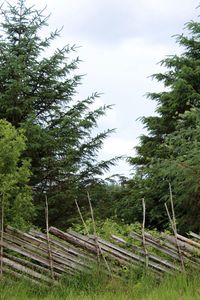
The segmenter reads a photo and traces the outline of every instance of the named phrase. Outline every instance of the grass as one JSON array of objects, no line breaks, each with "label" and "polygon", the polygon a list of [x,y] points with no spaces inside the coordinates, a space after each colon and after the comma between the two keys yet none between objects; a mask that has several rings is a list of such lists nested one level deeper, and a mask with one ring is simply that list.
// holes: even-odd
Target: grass
[{"label": "grass", "polygon": [[189,275],[181,274],[175,274],[172,276],[167,276],[160,280],[151,274],[144,272],[140,269],[138,269],[123,275],[122,278],[112,279],[95,270],[92,275],[86,274],[80,274],[72,278],[63,278],[58,287],[38,287],[25,280],[14,280],[8,277],[0,280],[0,299],[3,300],[73,300],[80,300],[127,300],[169,300],[188,300],[193,299],[200,300],[200,295],[199,272],[191,273]]}]

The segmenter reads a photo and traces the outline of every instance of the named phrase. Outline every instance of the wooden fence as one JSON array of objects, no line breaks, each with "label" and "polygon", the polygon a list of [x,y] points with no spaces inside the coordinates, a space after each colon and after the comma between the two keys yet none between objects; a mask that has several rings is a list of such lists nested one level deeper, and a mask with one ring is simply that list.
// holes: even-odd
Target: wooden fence
[{"label": "wooden fence", "polygon": [[2,254],[0,258],[1,262],[1,270],[2,274],[9,274],[16,277],[23,277],[28,278],[38,284],[45,283],[57,283],[62,274],[67,274],[71,277],[79,272],[90,272],[96,263],[100,264],[110,276],[118,276],[125,266],[129,267],[139,266],[143,266],[150,269],[157,274],[170,273],[176,271],[181,272],[187,270],[188,266],[195,268],[200,268],[200,236],[191,232],[191,239],[178,235],[174,236],[162,234],[158,238],[146,232],[139,234],[135,232],[130,233],[129,242],[112,234],[111,238],[112,242],[108,241],[96,236],[84,235],[71,230],[64,232],[54,227],[49,227],[49,235],[40,232],[32,229],[29,233],[25,233],[12,227],[8,226],[3,234],[0,244]]}]

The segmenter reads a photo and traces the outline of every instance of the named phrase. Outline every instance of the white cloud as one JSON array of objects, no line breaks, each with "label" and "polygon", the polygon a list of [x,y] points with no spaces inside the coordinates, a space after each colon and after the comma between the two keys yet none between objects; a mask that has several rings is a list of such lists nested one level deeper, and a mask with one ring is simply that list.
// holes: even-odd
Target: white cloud
[{"label": "white cloud", "polygon": [[135,149],[134,151],[133,147],[136,146],[136,141],[135,144],[133,140],[128,140],[125,138],[123,138],[111,137],[106,140],[102,149],[102,152],[107,155],[115,156],[124,155],[129,156],[133,156],[135,153]]},{"label": "white cloud", "polygon": [[[109,137],[105,142],[101,152],[99,156],[100,159],[108,159],[112,158],[116,156],[127,156],[127,157],[136,155],[135,154],[135,150],[133,147],[137,146],[137,141],[129,140],[125,139],[127,138]],[[123,175],[129,177],[131,172],[131,166],[127,163],[126,159],[122,159],[124,160],[120,160],[116,166],[111,168],[113,169],[106,175],[118,174]]]},{"label": "white cloud", "polygon": [[[179,32],[182,28],[185,22],[187,22],[191,16],[195,17],[199,13],[195,12],[195,8],[198,4],[197,0],[123,0],[125,1],[117,0],[57,0],[55,4],[55,0],[27,0],[27,2],[43,8],[46,3],[48,6],[48,11],[52,12],[51,23],[54,27],[60,27],[64,24],[64,33],[68,38],[73,37],[77,40],[88,41],[91,43],[110,45],[120,43],[125,38],[139,37],[143,36],[150,41],[170,41],[170,36]],[[13,0],[12,2],[17,2]]]}]

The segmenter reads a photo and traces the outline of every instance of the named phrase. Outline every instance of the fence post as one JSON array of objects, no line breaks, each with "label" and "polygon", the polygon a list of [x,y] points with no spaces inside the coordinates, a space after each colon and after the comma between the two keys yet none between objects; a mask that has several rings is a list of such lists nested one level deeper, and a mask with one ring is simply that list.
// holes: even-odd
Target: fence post
[{"label": "fence post", "polygon": [[49,232],[49,218],[48,201],[46,193],[45,195],[45,210],[46,226],[46,230],[47,242],[49,258],[49,263],[50,267],[51,275],[52,280],[56,279],[54,278],[53,261],[51,249],[50,243]]}]

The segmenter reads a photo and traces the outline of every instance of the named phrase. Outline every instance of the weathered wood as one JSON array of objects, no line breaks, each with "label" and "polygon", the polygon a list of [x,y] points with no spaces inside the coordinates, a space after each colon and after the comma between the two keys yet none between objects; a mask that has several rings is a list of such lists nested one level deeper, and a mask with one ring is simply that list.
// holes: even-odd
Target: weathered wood
[{"label": "weathered wood", "polygon": [[146,246],[145,235],[145,224],[146,210],[145,201],[143,197],[142,201],[143,209],[143,216],[142,231],[142,241],[145,254],[145,260],[146,268],[148,267],[149,259],[149,254]]},{"label": "weathered wood", "polygon": [[[197,254],[195,253],[199,250],[197,248],[181,240],[178,240],[179,245],[180,249],[185,250],[183,251],[189,252],[193,254]],[[165,235],[165,238],[171,242],[171,243],[176,244],[176,239],[174,237],[167,235]]]},{"label": "weathered wood", "polygon": [[87,235],[89,235],[89,234],[86,223],[85,222],[82,214],[80,208],[78,204],[77,199],[75,199],[75,203],[80,217],[84,227]]},{"label": "weathered wood", "polygon": [[[125,261],[132,259],[143,262],[143,258],[141,258],[141,261],[139,256],[135,255],[130,252],[111,243],[100,238],[98,238],[102,250],[104,254],[104,252],[120,258]],[[90,244],[91,245],[95,245],[94,238],[93,236],[87,237],[75,232],[70,230],[68,233],[72,236],[84,242],[86,242]]]},{"label": "weathered wood", "polygon": [[[31,243],[24,242],[23,240],[10,235],[6,233],[5,235],[5,239],[8,241],[13,242],[18,245],[22,247],[23,249],[27,249],[32,252],[38,255],[39,257],[44,258],[45,258],[47,263],[48,259],[48,253],[47,244],[40,244],[40,246],[36,247],[36,246],[31,244]],[[66,256],[67,255],[63,255],[58,251],[56,252],[52,251],[52,258],[54,261],[71,269],[79,270],[82,271],[83,269],[83,267],[87,267],[87,265],[77,259],[72,259]]]},{"label": "weathered wood", "polygon": [[[179,271],[180,271],[180,268],[179,268],[175,265],[171,263],[171,262],[167,260],[162,258],[162,260],[159,256],[153,255],[149,253],[148,256],[150,261],[151,260],[152,260],[160,264],[165,266],[166,267]],[[117,241],[117,242],[122,243],[125,245],[128,245],[128,243],[124,240],[114,235],[112,235],[112,238]],[[146,254],[146,252],[141,248],[137,246],[134,246],[135,251],[145,256]]]},{"label": "weathered wood", "polygon": [[[145,257],[135,254],[130,251],[126,250],[111,243],[100,238],[99,237],[99,242],[103,251],[104,249],[105,251],[114,255],[117,256],[122,253],[124,255],[129,259],[134,260],[132,261],[144,262],[146,261]],[[159,271],[166,272],[164,271],[168,272],[168,270],[158,264],[155,264],[153,261],[149,262],[149,266],[150,266]],[[73,234],[79,236],[79,234],[69,231]]]},{"label": "weathered wood", "polygon": [[[51,238],[50,237],[51,244],[52,244],[56,247],[64,251],[65,253],[70,254],[73,256],[82,258],[85,261],[93,261],[94,263],[94,256],[92,255],[84,249],[81,249],[81,250],[73,245],[68,243],[67,241],[59,239],[60,240]],[[46,237],[43,233],[35,231],[36,230],[31,230],[30,233],[34,235],[36,237],[46,241]]]},{"label": "weathered wood", "polygon": [[190,232],[189,235],[199,240],[200,240],[200,235],[196,234],[197,233]]},{"label": "weathered wood", "polygon": [[10,234],[20,238],[23,237],[23,241],[24,240],[27,242],[29,242],[33,244],[38,247],[39,245],[40,247],[40,244],[46,245],[46,242],[43,241],[35,237],[31,234],[23,232],[22,231],[12,227],[8,225],[5,230],[5,232],[10,233]]},{"label": "weathered wood", "polygon": [[[1,238],[0,236],[1,243],[3,243],[4,237],[4,193],[0,196],[2,197],[1,206]],[[0,276],[4,275],[3,274],[3,254],[4,250],[2,245],[0,248]]]},{"label": "weathered wood", "polygon": [[48,283],[46,282],[45,282],[40,279],[36,280],[38,279],[34,279],[31,277],[27,276],[23,273],[17,270],[15,271],[9,268],[4,266],[3,268],[3,272],[10,275],[15,278],[22,279],[22,278],[30,282],[30,281],[34,284],[38,286],[38,285],[43,286]]},{"label": "weathered wood", "polygon": [[[29,258],[25,258],[27,259],[18,256],[12,255],[8,253],[5,253],[4,256],[9,259],[15,262],[17,262],[34,270],[40,273],[49,275],[49,271],[48,268],[42,267],[44,266],[39,265],[36,263],[31,262]],[[61,274],[56,272],[54,272],[56,278],[60,278],[61,276]]]},{"label": "weathered wood", "polygon": [[115,235],[111,235],[111,238],[118,243],[126,245],[128,244],[125,240],[120,237],[119,237]]},{"label": "weathered wood", "polygon": [[[125,264],[144,263],[145,260],[144,257],[134,254],[131,252],[116,246],[116,245],[110,243],[99,238],[99,243],[100,243],[103,254],[107,255],[111,258],[117,261],[122,264]],[[80,247],[86,247],[91,251],[95,252],[96,250],[94,238],[92,236],[88,237],[86,237],[80,234],[76,233],[72,231],[65,233],[55,228],[51,227],[50,232],[67,240],[72,240],[70,241],[76,244]],[[169,269],[159,265],[151,261],[150,265],[152,268],[157,270],[161,272],[169,272]]]},{"label": "weathered wood", "polygon": [[52,281],[49,277],[45,276],[44,275],[32,270],[32,269],[29,268],[22,265],[7,258],[3,257],[3,263],[8,266],[15,270],[16,270],[29,275],[36,278],[47,282],[52,283]]},{"label": "weathered wood", "polygon": [[66,232],[64,232],[54,227],[50,227],[49,231],[54,235],[77,246],[85,249],[91,252],[96,254],[96,248],[95,246],[88,243],[88,241],[86,242],[77,238]]},{"label": "weathered wood", "polygon": [[[145,233],[146,239],[146,243],[163,253],[167,254],[169,256],[174,260],[180,261],[180,258],[177,252],[176,246],[176,242],[174,241],[175,242],[171,244],[168,242],[159,240],[159,239],[154,237],[148,233]],[[186,250],[182,248],[182,252],[183,258],[187,264],[194,265],[196,264],[198,259],[194,258],[193,254],[191,252],[189,253],[183,250]],[[129,235],[133,237],[132,238],[137,240],[140,241],[142,240],[142,237],[136,233],[132,233]],[[166,235],[164,234],[161,235],[166,238]]]},{"label": "weathered wood", "polygon": [[46,203],[45,211],[46,227],[46,232],[47,244],[48,250],[49,262],[49,266],[51,274],[51,277],[53,281],[54,279],[54,274],[53,261],[51,247],[49,236],[49,216],[48,203],[47,196],[45,193],[45,205]]},{"label": "weathered wood", "polygon": [[[51,247],[51,256],[53,263],[53,270],[55,278],[58,279],[63,272],[72,275],[78,272],[89,272],[96,260],[95,257],[98,251],[95,236],[86,236],[71,230],[65,232],[50,226],[49,231],[52,235],[47,236],[39,231],[32,230],[28,233],[24,233],[9,226],[4,233],[4,240],[0,243],[0,247],[4,247],[3,270],[13,273],[13,276],[21,276],[21,274],[31,278],[37,282],[45,282],[49,283],[49,252],[47,240],[49,240]],[[133,239],[142,242],[145,236],[145,244],[150,246],[169,256],[169,260],[151,253],[148,248],[148,267],[152,269],[156,274],[169,273],[175,270],[181,271],[175,262],[179,262],[180,258],[177,252],[176,243],[176,238],[172,236],[162,235],[160,239],[156,238],[143,230],[143,234],[131,233],[130,235]],[[103,264],[103,258],[112,260],[111,269],[113,276],[117,275],[119,270],[119,265],[124,265],[131,266],[144,264],[146,260],[146,250],[141,246],[132,245],[133,250],[128,250],[115,244],[98,237],[98,243],[101,255],[99,263]],[[181,252],[184,258],[185,262],[195,268],[199,268],[200,258],[194,255],[198,253],[200,244],[182,236],[177,234],[177,238]],[[112,238],[119,243],[128,246],[127,242],[123,239],[113,235]],[[48,279],[46,282],[41,275]]]},{"label": "weathered wood", "polygon": [[110,267],[107,261],[105,256],[103,254],[100,243],[99,244],[99,239],[96,232],[96,226],[95,222],[93,209],[90,196],[88,190],[87,193],[90,209],[93,225],[93,229],[94,239],[96,245],[97,259],[99,263],[100,261],[100,254],[101,256],[102,257],[106,267],[111,277],[112,277],[112,272]]},{"label": "weathered wood", "polygon": [[180,245],[178,241],[177,234],[177,230],[175,214],[173,200],[171,186],[170,182],[169,184],[170,194],[170,198],[172,213],[172,219],[171,217],[166,203],[165,202],[165,206],[170,223],[174,234],[174,238],[175,244],[177,248],[177,252],[179,256],[180,260],[181,267],[183,272],[185,271],[185,267],[183,255],[181,250]]},{"label": "weathered wood", "polygon": [[28,242],[25,240],[23,240],[23,236],[21,237],[16,236],[6,232],[5,231],[4,236],[5,241],[9,242],[13,244],[15,244],[22,247],[23,249],[27,249],[31,251],[36,254],[40,255],[42,257],[48,257],[47,246],[46,244],[43,249],[41,246],[41,245],[36,246],[30,242]]},{"label": "weathered wood", "polygon": [[[33,258],[37,258],[39,260],[47,265],[48,259],[48,250],[46,249],[42,249],[24,241],[14,236],[10,236],[9,234],[5,233],[5,240],[9,242],[13,242],[15,246],[21,247],[17,249],[19,250],[18,251],[23,249],[27,251],[31,254]],[[72,269],[76,269],[83,270],[77,266],[72,262],[63,257],[61,257],[55,253],[53,253],[53,258],[56,264],[56,268],[64,266],[69,270]],[[47,245],[45,245],[45,248],[47,248]],[[49,267],[49,262],[48,265]]]},{"label": "weathered wood", "polygon": [[[77,234],[79,237],[73,236],[71,232],[69,233],[65,233],[61,231],[56,228],[51,227],[50,230],[51,233],[54,234],[59,237],[71,242],[79,247],[81,247],[85,248],[89,251],[96,254],[96,246],[93,238],[91,237],[86,237],[81,235]],[[130,259],[126,256],[123,255],[119,253],[116,258],[111,252],[110,255],[110,257],[112,257],[117,260],[118,260],[119,263],[130,263]],[[105,253],[106,255],[105,249],[102,249]],[[80,237],[81,236],[81,239]]]},{"label": "weathered wood", "polygon": [[200,243],[198,243],[181,235],[177,234],[178,241],[179,240],[180,240],[192,246],[200,249]]},{"label": "weathered wood", "polygon": [[[100,261],[100,253],[103,257],[100,245],[98,241],[98,239],[96,231],[96,226],[94,218],[94,214],[91,202],[91,200],[88,190],[87,192],[87,196],[89,204],[91,216],[93,228],[93,234],[96,247],[97,258],[98,264]],[[108,268],[109,270],[109,267]]]},{"label": "weathered wood", "polygon": [[[3,247],[16,252],[17,253],[30,258],[37,262],[41,263],[43,265],[48,267],[49,265],[48,259],[47,259],[36,254],[31,252],[31,251],[26,250],[21,247],[17,245],[14,245],[10,243],[4,241],[3,244],[2,242]],[[64,268],[62,265],[55,263],[55,267],[57,271],[64,272],[69,272],[69,269],[66,268],[66,265]],[[1,246],[1,241],[0,244]]]},{"label": "weathered wood", "polygon": [[[161,243],[157,243],[157,242],[153,240],[148,238],[148,240],[146,237],[146,244],[147,244],[163,253],[168,255],[174,259],[179,261],[180,259],[176,252],[173,250],[169,248],[164,245],[161,245]],[[130,237],[134,239],[135,240],[142,242],[142,238],[141,236],[137,234],[132,232],[131,234],[130,232]]]},{"label": "weathered wood", "polygon": [[156,243],[169,249],[172,251],[174,251],[174,253],[177,253],[177,247],[172,244],[168,242],[164,239],[161,238],[163,237],[161,233],[161,236],[158,238],[153,236],[149,233],[145,232],[145,237],[150,240],[155,242]]},{"label": "weathered wood", "polygon": [[[90,264],[95,262],[95,260],[93,256],[92,256],[88,253],[78,251],[78,249],[73,247],[72,245],[66,244],[66,245],[62,242],[59,239],[59,241],[52,238],[50,238],[51,245],[52,249],[53,252],[68,259],[81,265],[84,266],[90,267]],[[39,237],[44,240],[46,240],[46,236],[43,234],[38,232],[34,232],[34,235],[38,235],[36,236]]]}]

